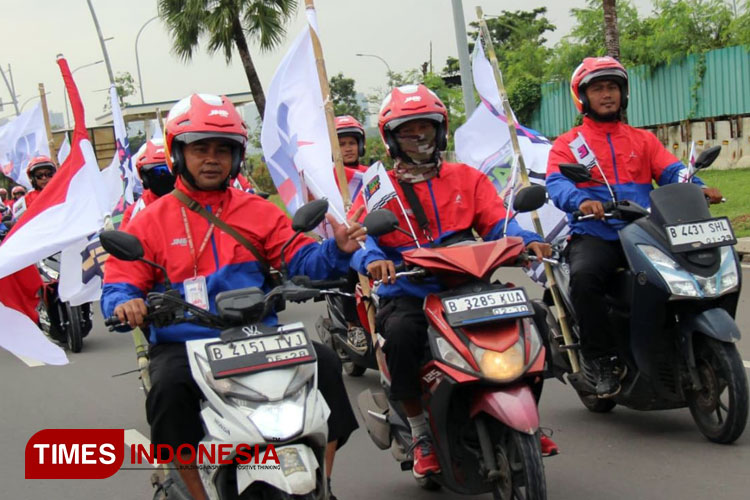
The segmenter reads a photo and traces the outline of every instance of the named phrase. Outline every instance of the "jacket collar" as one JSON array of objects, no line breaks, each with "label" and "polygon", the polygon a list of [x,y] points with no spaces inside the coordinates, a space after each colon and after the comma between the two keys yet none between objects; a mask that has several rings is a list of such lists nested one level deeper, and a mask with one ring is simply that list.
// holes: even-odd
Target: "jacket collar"
[{"label": "jacket collar", "polygon": [[203,206],[217,206],[221,204],[231,196],[229,189],[209,191],[199,190],[193,189],[184,182],[181,176],[178,176],[175,183],[175,188],[181,191],[194,200],[198,202]]},{"label": "jacket collar", "polygon": [[621,121],[607,122],[599,122],[592,119],[587,116],[584,116],[583,121],[583,126],[584,130],[589,130],[601,133],[601,132],[608,133],[615,133],[620,130],[622,123]]}]

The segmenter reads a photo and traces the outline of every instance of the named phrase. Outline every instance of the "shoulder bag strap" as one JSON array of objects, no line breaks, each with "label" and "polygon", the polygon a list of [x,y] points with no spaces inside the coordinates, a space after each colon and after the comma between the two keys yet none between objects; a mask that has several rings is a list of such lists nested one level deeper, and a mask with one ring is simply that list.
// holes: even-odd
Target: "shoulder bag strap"
[{"label": "shoulder bag strap", "polygon": [[407,202],[414,214],[418,224],[426,238],[431,242],[433,241],[429,223],[421,203],[415,192],[412,184],[404,182],[398,182],[404,192]]}]

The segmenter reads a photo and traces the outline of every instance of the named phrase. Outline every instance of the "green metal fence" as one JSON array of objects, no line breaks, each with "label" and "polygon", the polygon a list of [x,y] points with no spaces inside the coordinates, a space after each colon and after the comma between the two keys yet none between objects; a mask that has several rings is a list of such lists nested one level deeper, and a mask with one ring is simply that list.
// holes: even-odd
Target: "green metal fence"
[{"label": "green metal fence", "polygon": [[[641,66],[629,69],[630,81],[630,103],[628,109],[628,120],[631,125],[641,127],[714,117],[750,114],[750,53],[746,47],[736,46],[711,51],[703,55],[691,55],[667,65],[652,68]],[[577,113],[570,97],[569,82],[549,82],[542,86],[542,102],[533,114],[530,126],[550,138],[561,134],[573,126]]]}]

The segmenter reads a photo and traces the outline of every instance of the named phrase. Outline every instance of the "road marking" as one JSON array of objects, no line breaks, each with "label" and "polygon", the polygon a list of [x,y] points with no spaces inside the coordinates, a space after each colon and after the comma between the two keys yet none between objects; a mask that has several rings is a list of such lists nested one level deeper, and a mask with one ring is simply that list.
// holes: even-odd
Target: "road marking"
[{"label": "road marking", "polygon": [[13,354],[28,366],[33,367],[43,366],[46,364],[42,362],[34,359],[33,359],[17,354]]},{"label": "road marking", "polygon": [[[136,429],[126,429],[124,439],[127,447],[129,450],[131,446],[136,445],[142,445],[148,450],[151,444],[150,440]],[[158,467],[158,464],[155,462],[151,464],[154,467]],[[131,461],[134,459],[131,457]]]}]

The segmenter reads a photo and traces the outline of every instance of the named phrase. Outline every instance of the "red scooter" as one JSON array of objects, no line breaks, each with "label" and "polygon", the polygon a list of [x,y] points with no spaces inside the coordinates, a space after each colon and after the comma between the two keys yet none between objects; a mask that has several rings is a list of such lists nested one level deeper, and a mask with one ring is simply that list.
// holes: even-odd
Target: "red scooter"
[{"label": "red scooter", "polygon": [[[404,264],[410,270],[396,274],[416,279],[435,276],[444,286],[444,292],[427,296],[423,308],[428,321],[429,358],[421,367],[422,398],[442,473],[417,480],[424,489],[435,489],[441,486],[460,494],[478,494],[491,492],[496,499],[546,499],[546,486],[540,446],[539,419],[534,389],[540,389],[545,365],[545,349],[540,331],[550,327],[551,317],[543,304],[529,300],[525,290],[510,283],[492,282],[491,278],[498,268],[521,265],[529,260],[521,238],[507,237],[496,241],[476,242],[441,248],[418,248],[403,253]],[[384,391],[366,390],[359,395],[358,404],[371,438],[380,449],[389,449],[404,470],[411,469],[413,462],[406,452],[413,440],[402,406],[389,401],[390,375],[385,368],[381,376]],[[364,223],[370,235],[378,236],[399,228],[395,215],[386,209],[370,213]],[[530,203],[528,198],[545,198],[546,193],[520,192],[514,207],[517,211]],[[524,212],[537,208],[533,202]]]}]

